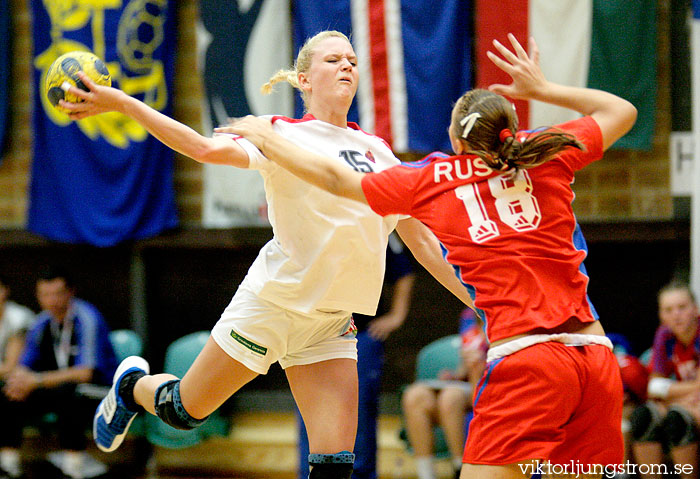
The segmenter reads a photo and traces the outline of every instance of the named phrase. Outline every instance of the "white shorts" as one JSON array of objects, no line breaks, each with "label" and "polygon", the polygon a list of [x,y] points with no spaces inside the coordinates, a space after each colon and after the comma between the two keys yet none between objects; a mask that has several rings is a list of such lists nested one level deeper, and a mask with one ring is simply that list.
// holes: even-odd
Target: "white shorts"
[{"label": "white shorts", "polygon": [[258,297],[248,286],[244,279],[233,298],[212,330],[212,338],[227,354],[253,371],[262,374],[266,374],[271,364],[278,361],[282,368],[297,365],[305,365],[332,359],[344,358],[357,360],[356,329],[349,312],[328,313],[320,312],[304,314],[289,310]]}]

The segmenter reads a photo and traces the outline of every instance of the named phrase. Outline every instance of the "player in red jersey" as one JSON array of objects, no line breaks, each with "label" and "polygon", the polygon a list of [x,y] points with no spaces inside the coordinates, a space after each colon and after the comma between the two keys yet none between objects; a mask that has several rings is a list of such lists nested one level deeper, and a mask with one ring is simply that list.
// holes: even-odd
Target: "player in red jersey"
[{"label": "player in red jersey", "polygon": [[[273,133],[269,121],[249,117],[221,130],[241,134],[256,144],[266,156],[305,180],[338,195],[366,203],[378,214],[406,213],[425,223],[445,246],[447,258],[471,292],[476,307],[484,319],[489,342],[488,365],[474,396],[475,412],[464,454],[463,478],[527,477],[537,472],[567,472],[574,476],[593,472],[599,476],[622,462],[623,452],[621,429],[622,388],[619,370],[610,344],[587,298],[588,279],[582,264],[586,252],[571,207],[574,196],[570,188],[575,171],[602,157],[603,152],[628,131],[636,120],[636,109],[626,100],[599,90],[563,86],[547,81],[539,68],[537,45],[530,39],[531,55],[509,34],[513,51],[494,40],[494,47],[502,56],[489,52],[489,59],[512,77],[511,85],[492,85],[489,90],[472,90],[461,97],[453,109],[449,133],[455,156],[432,154],[421,163],[400,165],[375,174],[362,175],[292,145]],[[533,132],[517,132],[517,119],[512,104],[503,97],[539,100],[580,112],[584,118]],[[560,466],[538,471],[533,464]]]},{"label": "player in red jersey", "polygon": [[[637,407],[630,416],[632,434],[634,438],[633,451],[638,463],[648,466],[650,470],[661,471],[668,457],[675,466],[683,467],[681,478],[698,478],[698,450],[700,415],[700,318],[697,304],[693,292],[687,284],[675,280],[661,288],[657,296],[660,325],[655,334],[650,365],[650,378],[647,389],[650,401]],[[641,474],[642,478],[661,477],[653,474]]]}]

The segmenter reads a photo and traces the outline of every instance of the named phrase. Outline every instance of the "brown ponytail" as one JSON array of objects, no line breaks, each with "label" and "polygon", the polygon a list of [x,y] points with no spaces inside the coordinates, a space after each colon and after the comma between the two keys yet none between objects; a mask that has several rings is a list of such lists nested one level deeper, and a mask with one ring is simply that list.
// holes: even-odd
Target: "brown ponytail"
[{"label": "brown ponytail", "polygon": [[[484,89],[475,89],[464,94],[458,101],[453,110],[451,129],[456,137],[464,141],[467,147],[465,154],[473,154],[483,159],[490,168],[501,171],[533,168],[548,161],[564,149],[572,147],[584,150],[584,146],[572,134],[551,128],[529,135],[525,141],[521,142],[515,136],[518,126],[518,121],[513,105],[503,97]],[[476,116],[476,121],[464,122],[469,115]]]}]

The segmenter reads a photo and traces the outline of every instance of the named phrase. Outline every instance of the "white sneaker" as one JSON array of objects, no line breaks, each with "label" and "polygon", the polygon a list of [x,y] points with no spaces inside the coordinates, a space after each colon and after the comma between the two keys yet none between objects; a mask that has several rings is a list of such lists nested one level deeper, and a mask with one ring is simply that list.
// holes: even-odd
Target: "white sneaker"
[{"label": "white sneaker", "polygon": [[48,461],[61,471],[64,475],[74,479],[87,479],[102,475],[108,471],[108,467],[104,464],[96,459],[86,452],[65,451],[51,452],[47,456]]},{"label": "white sneaker", "polygon": [[18,449],[12,449],[6,448],[1,450],[0,451],[0,476],[4,475],[10,478],[18,478],[22,476],[22,471],[20,455]]},{"label": "white sneaker", "polygon": [[119,394],[119,386],[122,379],[128,374],[138,371],[149,374],[149,366],[146,360],[137,356],[130,356],[123,360],[116,371],[113,380],[113,384],[107,396],[100,403],[93,418],[93,434],[94,440],[99,449],[105,452],[111,452],[118,448],[124,439],[131,424],[137,413],[128,409]]}]

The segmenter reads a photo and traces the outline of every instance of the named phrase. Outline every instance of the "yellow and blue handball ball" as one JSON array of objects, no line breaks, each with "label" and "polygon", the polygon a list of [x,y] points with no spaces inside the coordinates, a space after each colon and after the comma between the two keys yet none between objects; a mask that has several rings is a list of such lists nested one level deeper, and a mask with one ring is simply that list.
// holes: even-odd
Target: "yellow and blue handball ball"
[{"label": "yellow and blue handball ball", "polygon": [[84,51],[74,51],[63,54],[53,62],[46,74],[45,88],[48,101],[60,111],[66,111],[57,104],[62,99],[69,102],[77,103],[83,101],[75,95],[64,91],[62,85],[66,82],[85,91],[90,91],[78,76],[77,72],[82,71],[90,77],[97,85],[111,86],[111,77],[105,63],[97,56],[90,52]]}]

